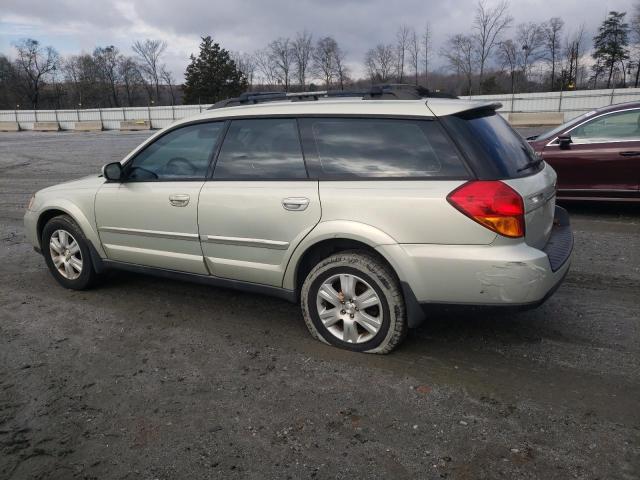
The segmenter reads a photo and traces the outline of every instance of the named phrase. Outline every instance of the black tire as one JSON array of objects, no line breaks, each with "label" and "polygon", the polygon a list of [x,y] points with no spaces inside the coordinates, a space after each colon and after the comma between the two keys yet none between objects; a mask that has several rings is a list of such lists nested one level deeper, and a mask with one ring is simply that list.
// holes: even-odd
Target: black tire
[{"label": "black tire", "polygon": [[[42,233],[41,244],[42,253],[49,269],[54,278],[65,288],[77,290],[84,290],[89,288],[94,285],[98,277],[93,266],[88,241],[81,230],[69,216],[65,215],[60,215],[49,220],[45,226]],[[54,262],[50,245],[51,238],[56,232],[62,230],[68,233],[72,236],[79,246],[82,263],[82,267],[77,278],[67,278],[59,271]]]},{"label": "black tire", "polygon": [[[400,284],[393,271],[379,259],[369,253],[361,251],[346,251],[329,256],[317,264],[308,275],[303,284],[301,292],[301,306],[305,322],[312,336],[323,342],[352,351],[382,354],[389,353],[401,343],[407,332],[406,310]],[[364,340],[360,343],[349,343],[339,338],[326,327],[321,320],[317,305],[317,295],[323,283],[339,274],[354,275],[368,284],[376,293],[380,301],[381,307],[377,314],[382,318],[381,325],[377,333],[372,338]],[[358,329],[367,333],[358,325]]]}]

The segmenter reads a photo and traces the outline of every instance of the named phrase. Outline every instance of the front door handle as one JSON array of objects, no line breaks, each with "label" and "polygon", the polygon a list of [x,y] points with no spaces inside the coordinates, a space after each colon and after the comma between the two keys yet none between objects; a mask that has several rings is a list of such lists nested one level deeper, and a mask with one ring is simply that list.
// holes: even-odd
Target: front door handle
[{"label": "front door handle", "polygon": [[186,207],[189,203],[190,199],[190,195],[186,194],[174,194],[169,196],[169,201],[172,206],[179,207]]},{"label": "front door handle", "polygon": [[624,151],[619,153],[621,156],[626,157],[640,156],[640,151]]},{"label": "front door handle", "polygon": [[310,202],[309,198],[301,197],[291,197],[282,199],[282,205],[285,210],[294,211],[300,211],[305,210],[308,206]]}]

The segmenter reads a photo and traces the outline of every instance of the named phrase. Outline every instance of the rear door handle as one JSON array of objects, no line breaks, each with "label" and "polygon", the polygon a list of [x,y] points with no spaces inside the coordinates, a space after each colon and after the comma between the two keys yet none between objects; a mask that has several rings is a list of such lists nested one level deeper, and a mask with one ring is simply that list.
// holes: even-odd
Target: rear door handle
[{"label": "rear door handle", "polygon": [[640,151],[624,151],[619,153],[621,156],[626,157],[640,156]]},{"label": "rear door handle", "polygon": [[305,210],[308,206],[310,202],[309,198],[301,197],[290,197],[282,199],[282,205],[284,209],[291,211],[300,211]]},{"label": "rear door handle", "polygon": [[169,200],[171,205],[177,207],[184,207],[188,205],[190,200],[190,195],[186,194],[174,194],[169,196]]}]

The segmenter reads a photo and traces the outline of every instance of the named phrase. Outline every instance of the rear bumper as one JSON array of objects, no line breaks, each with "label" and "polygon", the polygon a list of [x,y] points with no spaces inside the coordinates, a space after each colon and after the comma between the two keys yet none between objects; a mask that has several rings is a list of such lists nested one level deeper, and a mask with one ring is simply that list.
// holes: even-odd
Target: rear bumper
[{"label": "rear bumper", "polygon": [[568,213],[563,209],[556,206],[556,217],[550,239],[544,249],[536,249],[522,242],[499,245],[436,245],[424,244],[379,246],[379,250],[386,258],[391,259],[403,283],[410,288],[419,305],[456,305],[534,307],[545,301],[557,289],[568,272],[573,244],[573,235],[570,228]]}]

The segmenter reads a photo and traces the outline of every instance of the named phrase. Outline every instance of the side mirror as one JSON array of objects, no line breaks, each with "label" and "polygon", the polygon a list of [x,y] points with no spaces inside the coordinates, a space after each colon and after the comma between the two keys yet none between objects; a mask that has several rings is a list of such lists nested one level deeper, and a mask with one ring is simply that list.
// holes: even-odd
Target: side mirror
[{"label": "side mirror", "polygon": [[561,149],[569,149],[571,142],[572,144],[572,140],[571,136],[567,134],[568,135],[560,135],[558,138],[558,144]]},{"label": "side mirror", "polygon": [[102,168],[102,174],[106,180],[111,181],[117,182],[121,181],[123,172],[122,165],[118,162],[115,162],[104,165]]}]

